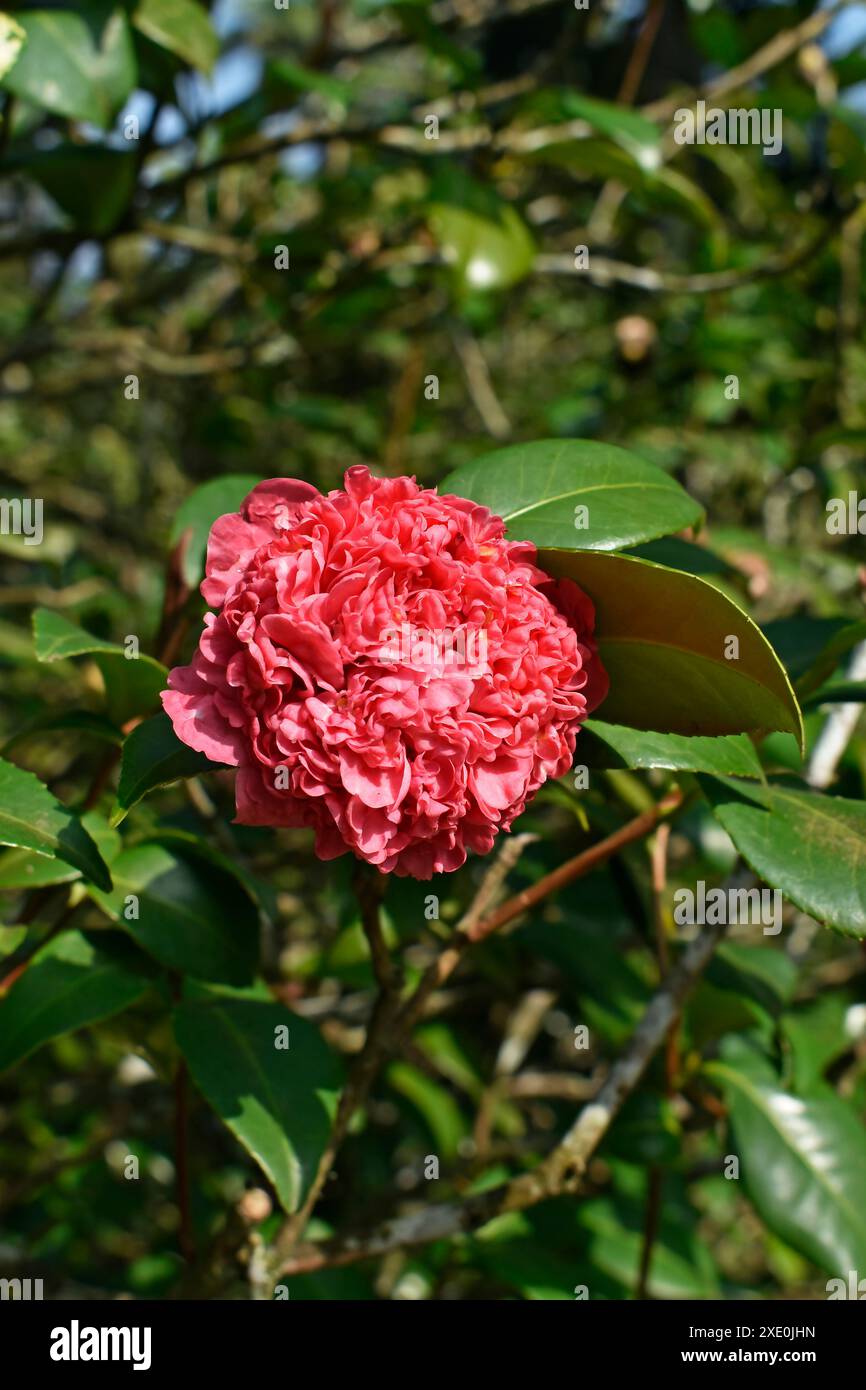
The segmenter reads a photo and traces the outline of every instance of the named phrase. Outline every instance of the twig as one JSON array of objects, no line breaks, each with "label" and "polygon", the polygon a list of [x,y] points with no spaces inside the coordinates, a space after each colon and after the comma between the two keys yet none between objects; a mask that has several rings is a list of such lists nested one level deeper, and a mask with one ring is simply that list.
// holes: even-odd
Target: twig
[{"label": "twig", "polygon": [[682,275],[641,267],[591,254],[585,270],[576,271],[572,253],[541,254],[537,257],[533,267],[536,272],[567,275],[576,279],[586,279],[603,286],[613,282],[623,283],[652,293],[710,293],[732,290],[759,280],[782,277],[809,261],[821,250],[833,234],[835,225],[827,224],[809,241],[778,257],[744,270],[733,269],[689,275]]},{"label": "twig", "polygon": [[372,963],[379,990],[363,1047],[354,1064],[340,1098],[331,1131],[305,1199],[298,1211],[284,1224],[271,1248],[259,1247],[250,1263],[250,1274],[254,1297],[269,1298],[276,1265],[286,1258],[305,1228],[328,1180],[354,1114],[366,1101],[387,1052],[389,1034],[400,1004],[401,976],[391,957],[382,932],[380,908],[386,881],[381,874],[366,871],[366,866],[359,865],[355,881],[363,928],[369,945]]},{"label": "twig", "polygon": [[569,883],[591,871],[625,846],[649,833],[661,819],[679,806],[682,799],[682,793],[676,788],[659,803],[629,822],[618,830],[565,863],[530,887],[511,898],[497,910],[485,917],[472,916],[460,923],[454,939],[429,967],[399,1020],[400,1036],[405,1036],[420,1016],[427,999],[452,973],[470,944],[480,942]]},{"label": "twig", "polygon": [[626,68],[616,100],[623,105],[631,105],[637,96],[650,54],[664,14],[665,0],[649,0],[648,8]]},{"label": "twig", "polygon": [[191,1214],[189,1160],[189,1097],[188,1074],[185,1062],[181,1060],[177,1067],[174,1083],[174,1107],[176,1190],[180,1217],[179,1240],[180,1251],[185,1261],[191,1265],[195,1259],[195,1240]]},{"label": "twig", "polygon": [[650,1003],[627,1048],[596,1097],[585,1106],[568,1132],[549,1156],[531,1172],[459,1202],[428,1205],[415,1212],[393,1218],[369,1233],[341,1238],[299,1250],[279,1267],[279,1274],[287,1275],[328,1267],[342,1266],[387,1254],[394,1250],[452,1238],[482,1226],[500,1214],[526,1209],[550,1197],[578,1191],[591,1158],[627,1099],[634,1091],[689,992],[702,973],[725,929],[723,924],[707,925],[690,945]]},{"label": "twig", "polygon": [[[838,0],[825,9],[815,12],[799,24],[776,35],[741,64],[725,72],[702,88],[698,95],[710,99],[744,86],[793,55],[798,49],[811,42],[825,30],[841,10],[852,4],[855,0]],[[658,120],[668,117],[685,104],[680,96],[662,98],[641,108],[641,113],[651,119]]]},{"label": "twig", "polygon": [[473,334],[463,324],[454,324],[451,332],[452,340],[464,370],[471,398],[485,427],[493,438],[499,440],[508,438],[511,433],[511,424],[495,392],[488,367],[480,347]]}]

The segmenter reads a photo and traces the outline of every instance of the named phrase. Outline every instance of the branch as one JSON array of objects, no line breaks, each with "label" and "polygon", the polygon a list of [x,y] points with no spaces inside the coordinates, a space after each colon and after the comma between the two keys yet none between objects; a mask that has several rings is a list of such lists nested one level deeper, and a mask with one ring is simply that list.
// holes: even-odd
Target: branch
[{"label": "branch", "polygon": [[692,942],[651,1001],[626,1050],[595,1099],[586,1105],[555,1150],[531,1172],[460,1202],[429,1205],[416,1212],[394,1218],[370,1233],[307,1247],[282,1264],[277,1273],[287,1275],[345,1265],[387,1254],[394,1250],[458,1236],[483,1226],[500,1214],[523,1210],[551,1197],[578,1191],[590,1160],[666,1036],[685,999],[707,965],[726,927],[715,924],[706,926],[698,937]]},{"label": "branch", "polygon": [[661,819],[680,805],[683,795],[676,788],[656,806],[652,807],[601,841],[565,863],[530,887],[513,896],[497,910],[484,918],[471,910],[458,925],[454,939],[440,954],[425,973],[414,994],[405,1007],[398,1023],[400,1037],[405,1037],[419,1018],[430,995],[448,979],[469,945],[483,940],[564,886],[589,872],[628,844],[651,832]]}]

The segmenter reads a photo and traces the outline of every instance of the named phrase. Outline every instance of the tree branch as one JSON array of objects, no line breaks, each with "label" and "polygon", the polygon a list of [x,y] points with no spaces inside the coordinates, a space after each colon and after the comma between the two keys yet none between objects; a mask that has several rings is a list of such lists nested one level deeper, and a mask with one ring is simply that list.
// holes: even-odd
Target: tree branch
[{"label": "tree branch", "polygon": [[715,924],[707,926],[689,946],[651,1001],[628,1046],[595,1099],[586,1105],[555,1150],[533,1170],[493,1189],[457,1202],[429,1205],[411,1213],[396,1217],[369,1233],[337,1239],[304,1248],[280,1265],[277,1273],[284,1275],[346,1265],[386,1254],[393,1250],[448,1239],[484,1226],[497,1215],[525,1209],[553,1196],[577,1192],[590,1161],[628,1097],[632,1094],[683,1005],[684,1000],[705,969],[726,927]]}]

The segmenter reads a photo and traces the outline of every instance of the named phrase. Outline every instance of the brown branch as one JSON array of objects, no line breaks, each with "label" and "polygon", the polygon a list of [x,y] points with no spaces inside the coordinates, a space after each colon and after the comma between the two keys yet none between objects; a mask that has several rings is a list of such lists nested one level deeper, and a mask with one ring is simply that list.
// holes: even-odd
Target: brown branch
[{"label": "brown branch", "polygon": [[479,920],[477,916],[468,915],[458,926],[454,939],[429,967],[414,994],[405,1007],[399,1023],[400,1036],[405,1036],[419,1018],[430,995],[450,977],[469,945],[483,940],[569,883],[591,871],[625,846],[651,832],[662,818],[678,807],[683,797],[677,788],[659,803],[629,822],[618,830],[565,863],[530,887],[513,896],[497,910]]},{"label": "brown branch", "polygon": [[535,1169],[499,1186],[459,1202],[427,1205],[416,1211],[393,1218],[371,1232],[340,1238],[304,1248],[282,1263],[277,1272],[283,1275],[341,1266],[387,1254],[391,1251],[455,1237],[483,1226],[498,1215],[525,1209],[553,1196],[578,1192],[590,1161],[628,1097],[633,1093],[689,992],[703,972],[725,930],[724,925],[712,923],[691,943],[649,1004],[627,1048],[596,1097],[585,1106],[561,1142]]}]

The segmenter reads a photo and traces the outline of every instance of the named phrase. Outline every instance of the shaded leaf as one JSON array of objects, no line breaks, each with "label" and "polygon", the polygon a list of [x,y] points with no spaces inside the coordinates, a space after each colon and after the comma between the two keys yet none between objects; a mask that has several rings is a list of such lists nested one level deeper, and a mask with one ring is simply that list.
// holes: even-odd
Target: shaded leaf
[{"label": "shaded leaf", "polygon": [[126,1008],[140,997],[148,987],[148,978],[123,962],[118,953],[105,950],[93,939],[78,932],[64,932],[42,947],[5,996],[0,996],[0,1071],[21,1060],[49,1040],[105,1018]]},{"label": "shaded leaf", "polygon": [[[287,1213],[296,1211],[306,1194],[328,1137],[341,1083],[341,1067],[311,1023],[277,1004],[262,999],[211,991],[182,1003],[174,1015],[176,1038],[196,1083],[217,1114],[266,1173]],[[288,1049],[275,1046],[281,1028],[288,1028]]]},{"label": "shaded leaf", "polygon": [[112,824],[122,821],[129,809],[152,791],[183,779],[224,766],[212,762],[177,739],[171,722],[165,714],[160,714],[137,725],[127,737],[123,749],[115,813],[112,818]]},{"label": "shaded leaf", "polygon": [[[768,642],[750,618],[719,590],[698,578],[627,556],[544,550],[539,553],[538,562],[550,575],[571,577],[593,600],[596,610],[596,638],[610,681],[610,693],[596,712],[608,723],[690,736],[787,731],[802,739],[802,725],[798,707],[785,672]],[[732,636],[738,641],[738,659],[725,658]]]},{"label": "shaded leaf", "polygon": [[[58,858],[52,859],[27,849],[13,848],[0,856],[0,890],[15,890],[47,886],[78,880],[82,876],[80,870]],[[94,812],[87,812],[81,818],[81,824],[92,840],[105,863],[109,866],[120,850],[120,837],[101,816]]]},{"label": "shaded leaf", "polygon": [[757,1081],[723,1064],[714,1062],[705,1069],[725,1090],[745,1185],[761,1216],[778,1236],[832,1274],[844,1276],[848,1270],[866,1268],[866,1167],[863,1162],[866,1133],[854,1110],[830,1091],[804,1099]]},{"label": "shaded leaf", "polygon": [[0,759],[0,843],[32,852],[40,856],[64,861],[105,891],[111,888],[111,877],[95,843],[77,816],[55,799],[35,775]]},{"label": "shaded leaf", "polygon": [[123,646],[94,636],[53,610],[38,607],[33,614],[34,641],[37,659],[43,662],[51,662],[83,655],[92,655],[102,673],[106,692],[106,705],[113,720],[121,725],[132,716],[149,712],[158,706],[160,693],[167,685],[168,671],[162,664],[144,653],[128,658]]},{"label": "shaded leaf", "polygon": [[[160,844],[148,843],[125,849],[112,864],[113,892],[91,894],[110,918],[126,929],[141,947],[166,967],[203,979],[238,985],[250,982],[258,953],[257,912],[247,893],[229,876],[210,866],[196,863]],[[138,901],[130,910],[130,896]]]}]

